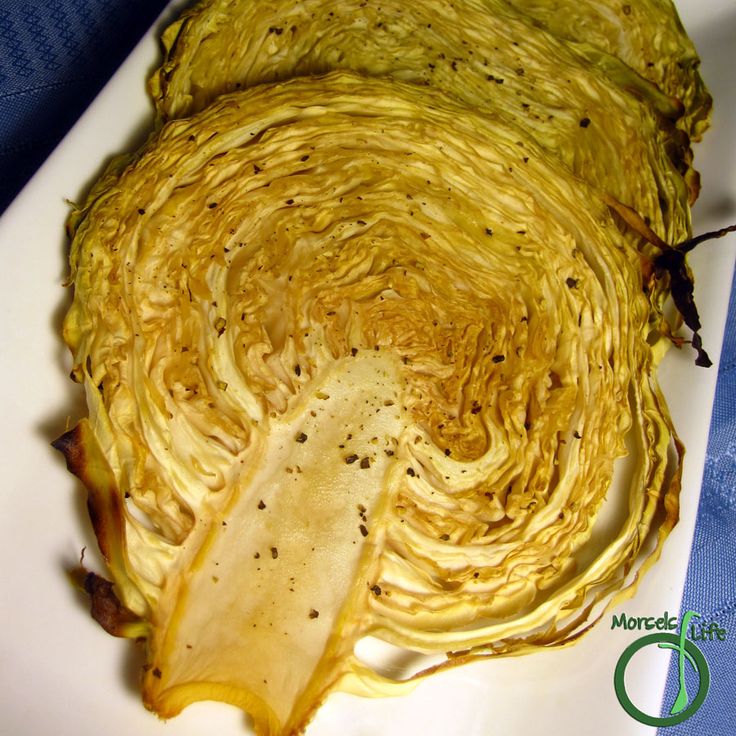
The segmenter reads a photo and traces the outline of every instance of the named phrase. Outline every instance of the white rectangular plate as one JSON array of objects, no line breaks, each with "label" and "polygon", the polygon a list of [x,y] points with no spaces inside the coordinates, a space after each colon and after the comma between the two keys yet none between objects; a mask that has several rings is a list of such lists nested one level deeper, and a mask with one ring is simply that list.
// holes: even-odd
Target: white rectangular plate
[{"label": "white rectangular plate", "polygon": [[[100,170],[102,160],[139,142],[152,121],[143,83],[159,56],[157,39],[160,23],[145,38],[0,221],[2,339],[0,369],[5,407],[0,434],[4,488],[0,498],[0,558],[3,562],[0,661],[2,665],[0,734],[49,734],[57,736],[232,736],[249,732],[246,718],[233,707],[208,703],[197,704],[166,725],[142,708],[136,685],[138,662],[132,644],[109,637],[85,614],[85,602],[65,580],[64,570],[76,563],[83,545],[95,546],[85,515],[83,495],[49,442],[84,413],[80,397],[66,375],[70,364],[58,333],[68,297],[61,285],[66,272],[64,226],[68,208],[64,198],[77,199]],[[633,736],[653,732],[627,715],[617,703],[612,682],[616,660],[636,634],[610,631],[610,617],[574,648],[482,663],[432,678],[407,697],[375,701],[338,695],[331,698],[308,731],[311,736],[485,736],[489,734]],[[694,528],[717,369],[696,369],[690,351],[669,354],[661,374],[674,420],[687,447],[681,521],[667,543],[661,560],[623,610],[636,616],[678,612]],[[713,128],[695,154],[705,188],[694,215],[698,233],[736,220],[736,95],[730,76],[736,14],[732,0],[679,0],[677,6],[703,57],[703,73],[716,99]],[[704,342],[717,361],[725,320],[734,256],[734,239],[704,246],[692,256]],[[658,713],[668,656],[664,654],[649,666],[639,706],[648,712]]]}]

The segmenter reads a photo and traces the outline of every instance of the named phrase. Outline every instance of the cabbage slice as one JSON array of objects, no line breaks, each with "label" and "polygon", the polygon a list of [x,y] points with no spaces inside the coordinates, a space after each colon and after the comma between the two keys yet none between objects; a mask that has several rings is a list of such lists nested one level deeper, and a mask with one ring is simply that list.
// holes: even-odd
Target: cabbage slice
[{"label": "cabbage slice", "polygon": [[689,207],[699,192],[699,177],[692,167],[691,138],[698,138],[707,125],[711,100],[697,72],[698,58],[669,0],[644,0],[630,5],[604,0],[583,3],[566,0],[442,0],[364,2],[360,0],[286,2],[204,0],[183,14],[162,36],[167,57],[151,78],[149,87],[161,120],[187,116],[202,109],[220,94],[262,83],[344,69],[372,76],[383,76],[436,88],[472,107],[495,116],[501,114],[582,179],[639,213],[667,243],[685,240],[690,224]]},{"label": "cabbage slice", "polygon": [[[266,85],[222,97],[193,117],[168,123],[128,162],[119,161],[75,215],[70,277],[76,293],[64,326],[76,376],[86,387],[90,416],[58,443],[89,490],[92,517],[115,589],[96,594],[113,612],[105,623],[113,633],[146,640],[145,704],[165,718],[201,699],[224,700],[251,713],[258,734],[299,734],[329,693],[338,689],[375,695],[396,692],[436,670],[484,657],[570,644],[592,625],[615,596],[629,594],[676,521],[681,452],[654,375],[666,336],[657,331],[665,291],[653,286],[653,266],[634,235],[624,236],[605,194],[577,178],[503,113],[477,112],[429,87],[342,72]],[[438,664],[393,678],[359,659],[354,648],[366,635],[442,660]],[[626,482],[612,487],[615,463],[629,453]]]}]

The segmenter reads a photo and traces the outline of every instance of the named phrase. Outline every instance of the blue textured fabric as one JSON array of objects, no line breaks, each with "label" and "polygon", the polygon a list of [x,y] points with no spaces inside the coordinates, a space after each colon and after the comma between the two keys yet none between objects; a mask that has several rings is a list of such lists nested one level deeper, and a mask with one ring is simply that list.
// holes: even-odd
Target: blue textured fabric
[{"label": "blue textured fabric", "polygon": [[[167,2],[163,0],[0,0],[0,193],[0,213],[4,209],[96,95]],[[700,505],[682,612],[691,609],[702,613],[705,621],[716,621],[728,631],[726,642],[698,642],[708,662],[712,678],[711,689],[705,704],[693,717],[678,726],[659,729],[659,736],[732,736],[736,731],[736,522],[736,283],[731,292],[731,303],[709,443]],[[666,715],[677,694],[677,676],[673,660],[661,714]],[[689,690],[698,685],[688,682]]]},{"label": "blue textured fabric", "polygon": [[[698,514],[682,605],[682,615],[688,610],[699,612],[703,623],[716,622],[726,633],[724,642],[716,637],[695,642],[705,657],[710,673],[711,683],[706,701],[696,713],[680,724],[658,729],[658,736],[733,736],[736,732],[736,276],[731,291],[728,320],[721,359]],[[676,656],[672,656],[662,708],[661,717],[666,717],[678,693],[679,681]],[[685,679],[688,692],[694,695],[699,685],[697,678]],[[698,625],[696,631],[702,634],[702,627]]]},{"label": "blue textured fabric", "polygon": [[121,63],[164,6],[165,0],[0,0],[0,172],[0,213],[4,210],[20,189],[41,164]]}]

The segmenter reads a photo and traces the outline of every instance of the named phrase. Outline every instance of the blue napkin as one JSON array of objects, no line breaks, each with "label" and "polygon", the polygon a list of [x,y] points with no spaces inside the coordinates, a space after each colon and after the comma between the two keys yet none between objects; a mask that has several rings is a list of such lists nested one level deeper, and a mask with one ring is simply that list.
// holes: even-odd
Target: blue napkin
[{"label": "blue napkin", "polygon": [[[46,4],[37,0],[0,0],[0,209],[1,213],[57,144],[123,60],[165,5],[167,0],[55,0]],[[714,622],[727,631],[726,641],[697,641],[710,669],[710,691],[702,707],[689,719],[676,726],[658,729],[659,736],[732,736],[736,731],[736,492],[736,283],[732,289],[728,322],[711,429],[702,492],[682,611],[697,611],[705,622]],[[680,688],[678,657],[673,655],[661,716],[667,716]],[[698,682],[688,673],[687,686],[692,695],[697,689]]]},{"label": "blue napkin", "polygon": [[37,169],[115,71],[166,4],[166,0],[52,0],[48,3],[37,0],[0,0],[0,172],[0,214],[7,207],[20,189]]},{"label": "blue napkin", "polygon": [[[702,707],[680,724],[658,728],[658,736],[733,736],[736,732],[736,277],[732,285],[728,319],[721,358],[699,507],[680,617],[690,610],[698,612],[701,617],[695,625],[696,645],[704,655],[710,674],[710,688]],[[660,716],[667,717],[677,697],[680,686],[678,657],[673,654]],[[693,699],[700,683],[691,667],[686,666],[686,688]],[[726,632],[724,641],[719,638],[719,630]]]}]

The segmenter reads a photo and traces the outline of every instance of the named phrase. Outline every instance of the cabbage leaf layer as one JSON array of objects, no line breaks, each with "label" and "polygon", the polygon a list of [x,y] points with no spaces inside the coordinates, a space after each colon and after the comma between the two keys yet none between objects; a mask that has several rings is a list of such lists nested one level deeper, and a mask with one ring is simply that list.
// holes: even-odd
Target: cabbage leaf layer
[{"label": "cabbage leaf layer", "polygon": [[182,15],[164,34],[166,59],[150,80],[151,93],[161,120],[186,116],[203,108],[220,94],[261,83],[338,70],[349,70],[372,76],[383,76],[436,88],[476,109],[504,116],[580,177],[641,214],[667,243],[679,243],[689,226],[688,204],[696,198],[700,181],[691,166],[690,138],[697,139],[707,125],[711,101],[697,70],[700,61],[669,0],[644,0],[628,5],[617,0],[419,0],[409,3],[398,0],[305,0],[295,3],[284,0],[204,0]]}]

